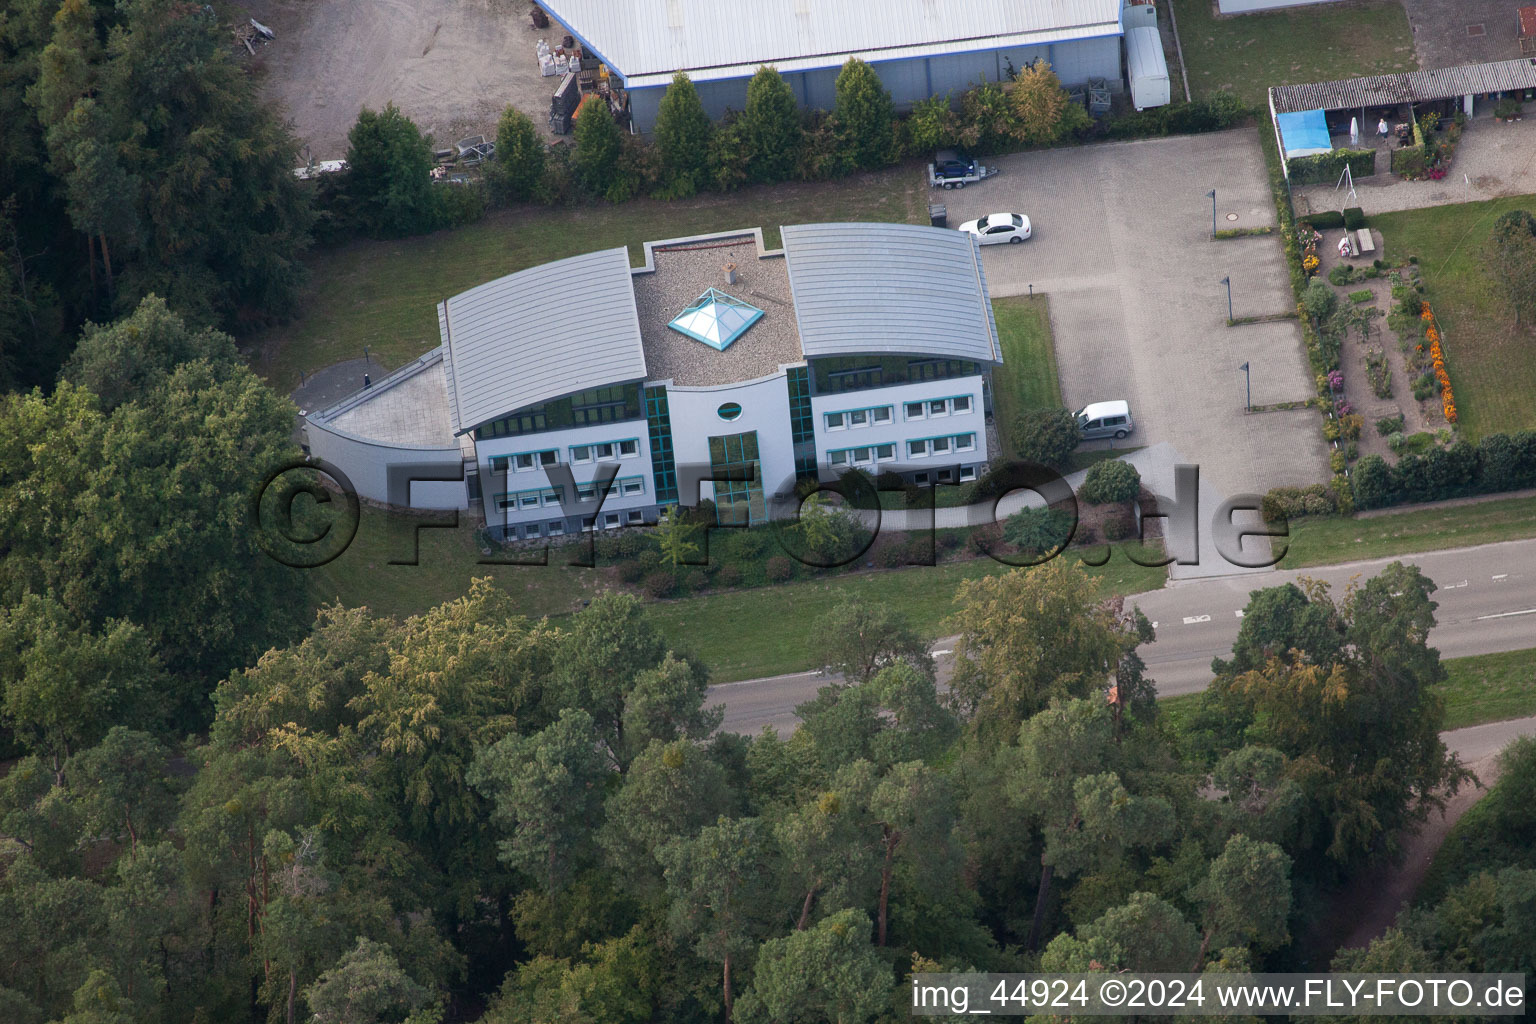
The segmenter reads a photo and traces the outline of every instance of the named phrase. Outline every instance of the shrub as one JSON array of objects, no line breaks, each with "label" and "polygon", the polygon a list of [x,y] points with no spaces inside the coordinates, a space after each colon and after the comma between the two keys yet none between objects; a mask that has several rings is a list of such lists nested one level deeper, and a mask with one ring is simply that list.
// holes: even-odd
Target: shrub
[{"label": "shrub", "polygon": [[1511,96],[1500,100],[1496,105],[1494,112],[1496,117],[1503,119],[1512,119],[1516,117],[1522,112],[1523,104],[1518,98]]},{"label": "shrub", "polygon": [[1356,465],[1352,478],[1353,493],[1357,507],[1364,509],[1384,507],[1393,503],[1396,499],[1392,468],[1379,455],[1367,455]]},{"label": "shrub", "polygon": [[1348,297],[1352,303],[1360,304],[1373,301],[1374,297],[1373,293],[1369,290],[1360,290],[1349,293]]},{"label": "shrub", "polygon": [[1352,231],[1358,230],[1366,225],[1366,219],[1362,209],[1358,207],[1346,208],[1342,211],[1343,224],[1346,229]]},{"label": "shrub", "polygon": [[717,584],[723,588],[732,588],[739,587],[743,581],[743,572],[739,567],[733,564],[726,564],[721,567],[717,577]]},{"label": "shrub", "polygon": [[1134,532],[1134,521],[1132,515],[1127,512],[1119,512],[1104,518],[1102,526],[1105,541],[1117,542],[1131,537]]},{"label": "shrub", "polygon": [[[1338,508],[1338,498],[1336,489],[1330,485],[1313,484],[1305,487],[1277,487],[1270,490],[1261,501],[1261,514],[1266,524],[1312,516],[1333,514]],[[1343,454],[1335,451],[1336,457]]]},{"label": "shrub", "polygon": [[1337,149],[1326,153],[1311,156],[1291,158],[1288,162],[1291,182],[1295,185],[1314,184],[1335,184],[1342,175],[1347,165],[1355,177],[1371,176],[1374,172],[1375,149]]},{"label": "shrub", "polygon": [[1003,539],[1027,555],[1042,555],[1061,549],[1072,537],[1073,517],[1064,510],[1053,508],[1026,508],[1008,517],[1004,522]]},{"label": "shrub", "polygon": [[1339,417],[1340,433],[1340,439],[1347,441],[1358,440],[1362,432],[1364,421],[1363,415],[1356,413],[1349,413]]},{"label": "shrub", "polygon": [[1091,122],[1085,110],[1079,105],[1071,102],[1058,77],[1045,60],[1034,62],[1019,72],[1010,91],[1010,101],[1014,112],[1016,137],[1026,145],[1046,146],[1053,145],[1088,128]]},{"label": "shrub", "polygon": [[1097,463],[1089,469],[1079,493],[1081,499],[1091,505],[1097,505],[1129,501],[1136,496],[1140,488],[1140,477],[1138,471],[1129,463],[1116,459]]},{"label": "shrub", "polygon": [[1298,219],[1297,224],[1308,226],[1320,231],[1327,229],[1344,227],[1344,219],[1342,214],[1336,211],[1325,211],[1308,215]]},{"label": "shrub", "polygon": [[1347,463],[1345,453],[1340,450],[1334,450],[1330,456],[1330,465],[1331,469],[1334,474],[1340,474],[1345,470]]},{"label": "shrub", "polygon": [[658,570],[645,576],[642,585],[642,589],[647,596],[653,599],[662,599],[670,596],[677,590],[677,577],[671,570]]},{"label": "shrub", "polygon": [[1382,418],[1377,420],[1375,426],[1378,435],[1385,437],[1394,433],[1400,434],[1404,425],[1404,416],[1401,412],[1395,416]]},{"label": "shrub", "polygon": [[1495,220],[1485,247],[1483,261],[1489,275],[1497,284],[1518,325],[1536,320],[1536,216],[1524,209],[1506,211]]},{"label": "shrub", "polygon": [[1513,435],[1496,434],[1483,437],[1478,444],[1481,473],[1481,490],[1495,492],[1536,487],[1536,432],[1524,431]]},{"label": "shrub", "polygon": [[787,556],[777,555],[769,558],[765,564],[765,576],[770,582],[781,583],[790,579],[793,573],[793,564]]},{"label": "shrub", "polygon": [[633,585],[638,583],[645,578],[649,570],[645,564],[637,560],[627,560],[617,564],[617,575],[622,582]]},{"label": "shrub", "polygon": [[1055,467],[1062,466],[1081,441],[1073,414],[1064,408],[1049,409],[1024,409],[1016,416],[1012,431],[1013,453],[1017,458]]},{"label": "shrub", "polygon": [[691,593],[701,591],[709,586],[710,578],[709,572],[703,567],[693,567],[683,573],[681,581],[682,590]]},{"label": "shrub", "polygon": [[1322,280],[1314,278],[1307,286],[1302,296],[1302,304],[1308,315],[1316,321],[1324,321],[1333,311],[1337,302],[1337,294]]},{"label": "shrub", "polygon": [[901,567],[907,564],[908,550],[905,543],[894,539],[893,541],[877,547],[873,553],[876,564],[882,568],[892,569]]},{"label": "shrub", "polygon": [[[1340,263],[1331,268],[1328,274],[1328,279],[1331,284],[1342,287],[1355,282],[1358,276],[1355,267],[1349,264]],[[1369,291],[1364,293],[1369,296]]]}]

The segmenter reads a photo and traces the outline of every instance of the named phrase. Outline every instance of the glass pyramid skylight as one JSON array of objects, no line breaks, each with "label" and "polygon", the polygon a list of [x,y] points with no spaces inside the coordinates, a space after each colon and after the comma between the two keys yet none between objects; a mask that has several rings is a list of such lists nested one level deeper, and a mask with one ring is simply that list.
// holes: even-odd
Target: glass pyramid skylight
[{"label": "glass pyramid skylight", "polygon": [[669,327],[722,352],[764,314],[762,310],[710,287],[698,300],[669,323]]}]

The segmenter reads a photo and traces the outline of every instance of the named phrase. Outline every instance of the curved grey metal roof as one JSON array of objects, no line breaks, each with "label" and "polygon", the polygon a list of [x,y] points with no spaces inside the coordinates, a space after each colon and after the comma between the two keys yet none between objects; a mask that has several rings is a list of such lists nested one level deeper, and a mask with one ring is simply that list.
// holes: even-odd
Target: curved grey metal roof
[{"label": "curved grey metal roof", "polygon": [[929,355],[1001,363],[1001,351],[977,243],[969,234],[951,229],[885,223],[828,223],[782,227],[782,236],[803,351],[807,357],[882,352]]},{"label": "curved grey metal roof", "polygon": [[555,261],[494,280],[450,298],[439,305],[440,331],[447,355],[445,367],[454,430],[461,433],[517,409],[590,388],[645,378],[646,371],[627,249],[620,247]]}]

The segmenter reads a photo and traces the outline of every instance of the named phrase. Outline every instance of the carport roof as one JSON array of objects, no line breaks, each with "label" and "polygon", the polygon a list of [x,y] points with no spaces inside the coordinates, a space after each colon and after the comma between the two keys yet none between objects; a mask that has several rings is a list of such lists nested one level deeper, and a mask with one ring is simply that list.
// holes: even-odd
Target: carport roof
[{"label": "carport roof", "polygon": [[493,280],[449,299],[439,305],[440,332],[447,356],[444,365],[454,431],[461,433],[520,408],[599,386],[644,379],[646,370],[627,248],[620,247],[555,261]]},{"label": "carport roof", "polygon": [[1001,362],[1000,345],[976,239],[961,231],[913,225],[874,223],[825,223],[781,227],[783,244],[803,352],[807,357],[884,352],[945,357],[993,363]]},{"label": "carport roof", "polygon": [[541,5],[633,88],[666,85],[675,71],[684,70],[696,81],[748,77],[762,64],[774,64],[781,73],[839,66],[850,57],[879,61],[1049,43],[1121,34],[1119,18],[1121,0],[969,0],[939,5],[930,0],[884,0],[874,18],[868,0],[549,0]]},{"label": "carport roof", "polygon": [[1440,100],[1464,96],[1536,88],[1536,58],[1522,58],[1516,60],[1317,83],[1273,87],[1269,90],[1273,113],[1280,114],[1318,109],[1336,110]]}]

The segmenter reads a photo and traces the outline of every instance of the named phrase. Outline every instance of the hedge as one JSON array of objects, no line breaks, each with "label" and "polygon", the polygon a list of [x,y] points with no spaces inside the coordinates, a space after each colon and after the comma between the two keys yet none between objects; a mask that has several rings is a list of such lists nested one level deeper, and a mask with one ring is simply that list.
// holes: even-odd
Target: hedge
[{"label": "hedge", "polygon": [[1123,139],[1197,133],[1222,130],[1240,125],[1252,117],[1253,111],[1229,93],[1221,92],[1209,100],[1175,103],[1130,114],[1101,122],[1100,131],[1111,138]]},{"label": "hedge", "polygon": [[1293,185],[1321,184],[1332,184],[1337,183],[1347,165],[1355,178],[1374,174],[1375,149],[1339,149],[1321,154],[1292,158],[1288,162],[1290,178]]},{"label": "hedge", "polygon": [[1446,448],[1436,447],[1423,454],[1406,454],[1393,466],[1377,455],[1367,455],[1356,465],[1352,481],[1357,506],[1363,509],[1380,508],[1398,504],[1433,501],[1536,487],[1536,430],[1510,434],[1488,435],[1475,444],[1463,441]]},{"label": "hedge", "polygon": [[1340,228],[1344,226],[1344,219],[1343,214],[1337,211],[1325,211],[1298,218],[1298,224],[1306,225],[1318,230]]}]

